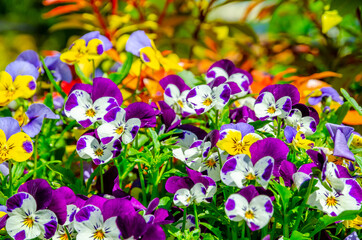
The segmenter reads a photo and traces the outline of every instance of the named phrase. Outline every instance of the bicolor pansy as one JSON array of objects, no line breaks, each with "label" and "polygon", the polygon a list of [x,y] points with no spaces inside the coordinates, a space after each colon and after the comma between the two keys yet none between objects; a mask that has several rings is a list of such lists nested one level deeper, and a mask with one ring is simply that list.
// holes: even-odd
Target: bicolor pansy
[{"label": "bicolor pansy", "polygon": [[304,134],[308,136],[313,134],[316,130],[319,122],[319,117],[317,111],[312,108],[313,107],[308,107],[302,104],[295,104],[289,114],[285,119],[287,124],[292,127]]}]

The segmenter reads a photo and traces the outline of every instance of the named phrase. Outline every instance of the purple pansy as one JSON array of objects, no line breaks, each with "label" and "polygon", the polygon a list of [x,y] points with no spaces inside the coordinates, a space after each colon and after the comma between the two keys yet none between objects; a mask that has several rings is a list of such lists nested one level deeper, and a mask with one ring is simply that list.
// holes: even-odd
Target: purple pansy
[{"label": "purple pansy", "polygon": [[80,157],[85,159],[92,158],[93,162],[97,165],[104,164],[108,162],[113,158],[117,157],[121,151],[121,143],[119,139],[116,139],[110,143],[104,144],[101,141],[95,134],[94,129],[82,135],[79,139],[78,138],[76,149]]},{"label": "purple pansy", "polygon": [[141,121],[140,128],[146,128],[155,127],[156,125],[156,116],[158,112],[149,104],[142,102],[134,102],[136,103],[132,103],[124,110],[126,111],[125,120],[127,121],[131,119],[137,118]]},{"label": "purple pansy", "polygon": [[39,76],[39,72],[43,71],[41,67],[42,65],[36,52],[32,50],[28,50],[21,53],[16,60],[7,65],[5,71],[10,74],[13,80],[15,80],[17,76],[22,75],[28,75],[32,76],[35,81]]},{"label": "purple pansy", "polygon": [[198,172],[190,169],[186,168],[188,175],[188,177],[173,176],[168,179],[165,186],[166,190],[174,195],[173,201],[176,206],[180,206],[187,207],[192,203],[210,202],[212,198],[216,191],[216,186],[215,182],[211,177],[205,176]]},{"label": "purple pansy", "polygon": [[231,93],[234,97],[239,98],[244,96],[250,92],[250,86],[253,80],[251,74],[246,71],[240,69],[235,67],[234,63],[226,59],[224,59],[214,63],[209,69],[206,74],[206,81],[209,86],[213,88],[225,83],[228,84],[231,90]]},{"label": "purple pansy", "polygon": [[256,116],[262,120],[275,117],[284,118],[289,114],[291,110],[293,105],[298,103],[300,99],[300,95],[297,88],[295,86],[288,84],[277,84],[275,85],[271,85],[264,88],[260,93],[254,104],[254,109]]},{"label": "purple pansy", "polygon": [[297,172],[297,168],[294,163],[291,162],[286,160],[283,160],[281,163],[279,170],[279,173],[282,178],[283,178],[284,184],[285,186],[290,187],[292,186],[293,180],[293,174]]},{"label": "purple pansy", "polygon": [[64,109],[66,116],[73,118],[81,125],[86,128],[93,124],[93,123],[97,121],[101,121],[106,113],[113,108],[121,105],[123,100],[122,95],[119,89],[115,83],[109,79],[103,78],[95,78],[93,81],[93,85],[83,84],[75,84],[72,89],[66,102]]},{"label": "purple pansy", "polygon": [[342,104],[344,103],[342,99],[334,88],[330,87],[324,87],[319,90],[311,94],[311,95],[308,99],[308,103],[311,105],[316,105],[319,103],[325,98],[331,97],[333,101],[340,103],[338,104]]},{"label": "purple pansy", "polygon": [[346,126],[328,123],[327,122],[326,126],[334,142],[334,148],[333,155],[339,157],[345,158],[350,160],[355,161],[355,159],[354,155],[350,150],[348,146],[348,141],[354,129],[354,128]]},{"label": "purple pansy", "polygon": [[231,95],[231,91],[230,87],[226,84],[222,84],[214,88],[207,85],[200,85],[195,87],[190,90],[186,98],[187,103],[194,109],[197,115],[199,115],[210,110],[211,108],[215,108],[216,110],[220,110],[227,104],[229,100]]},{"label": "purple pansy", "polygon": [[286,123],[304,134],[308,136],[308,135],[312,135],[316,130],[317,126],[319,122],[319,117],[317,112],[314,108],[305,106],[304,104],[295,104],[297,105],[293,105],[293,107],[289,114],[286,118]]},{"label": "purple pansy", "polygon": [[51,72],[56,82],[61,81],[65,81],[69,83],[71,82],[73,78],[71,70],[68,65],[60,60],[60,53],[58,53],[53,56],[47,56],[44,60],[44,62],[47,67]]},{"label": "purple pansy", "polygon": [[133,32],[130,36],[126,44],[126,48],[125,46],[126,51],[131,53],[136,56],[140,57],[140,50],[143,48],[148,47],[152,47],[151,41],[150,40],[147,36],[144,31],[140,30]]},{"label": "purple pansy", "polygon": [[256,189],[253,185],[251,185],[234,194],[230,195],[225,204],[225,210],[226,214],[230,220],[238,222],[245,220],[250,229],[253,231],[261,229],[269,223],[270,219],[273,215],[273,206],[272,201],[270,197],[266,195],[259,195]]}]

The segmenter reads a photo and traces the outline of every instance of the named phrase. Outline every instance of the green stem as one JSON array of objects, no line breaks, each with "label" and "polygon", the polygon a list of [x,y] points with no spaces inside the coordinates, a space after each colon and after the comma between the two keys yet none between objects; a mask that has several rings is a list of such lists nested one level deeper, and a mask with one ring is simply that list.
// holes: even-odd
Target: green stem
[{"label": "green stem", "polygon": [[277,138],[279,138],[280,133],[281,129],[281,125],[282,121],[280,118],[276,118],[278,119],[278,127]]},{"label": "green stem", "polygon": [[72,239],[66,226],[64,226],[64,229],[66,233],[68,239],[71,240],[72,240]]},{"label": "green stem", "polygon": [[142,200],[144,206],[146,206],[147,200],[146,190],[145,185],[143,173],[143,171],[141,167],[141,164],[139,163],[137,163],[138,167],[138,169],[141,185],[143,198],[143,202]]},{"label": "green stem", "polygon": [[232,240],[237,240],[238,239],[237,232],[237,225],[236,224],[238,223],[232,223],[233,227],[232,228]]},{"label": "green stem", "polygon": [[119,185],[120,189],[122,189],[122,185],[121,174],[121,170],[120,165],[118,160],[120,159],[117,157],[118,158],[114,158],[114,164],[117,168],[119,180]]},{"label": "green stem", "polygon": [[302,218],[303,217],[301,217],[303,213],[307,202],[311,193],[312,188],[313,186],[314,178],[313,176],[310,180],[308,187],[307,192],[305,196],[303,201],[298,210],[297,216],[295,224],[293,228],[293,231],[296,231],[298,229],[300,222]]},{"label": "green stem", "polygon": [[272,227],[272,231],[270,235],[270,239],[274,239],[274,236],[276,228],[277,222],[276,224],[276,219],[274,218],[273,226]]},{"label": "green stem", "polygon": [[245,230],[246,224],[245,223],[247,222],[243,221],[242,224],[241,231],[242,229],[241,238],[241,239],[245,239]]},{"label": "green stem", "polygon": [[101,165],[99,165],[100,169],[100,178],[101,184],[100,182],[101,186],[101,193],[104,193],[104,187],[103,172],[103,166]]},{"label": "green stem", "polygon": [[288,216],[286,210],[287,209],[282,209],[284,210],[283,219],[283,234],[284,238],[289,238],[289,227]]},{"label": "green stem", "polygon": [[52,84],[55,88],[58,93],[60,93],[63,98],[66,98],[67,96],[67,95],[55,81],[53,76],[50,71],[45,64],[43,57],[40,56],[40,59],[43,65],[43,67],[48,77],[48,78]]},{"label": "green stem", "polygon": [[13,192],[13,184],[12,169],[12,160],[10,160],[8,161],[9,173],[9,184],[10,184],[9,189],[10,193],[9,191],[9,197],[12,196]]},{"label": "green stem", "polygon": [[219,115],[218,117],[219,113],[219,110],[216,110],[215,117],[215,129],[218,129],[218,125],[219,123],[218,124],[219,119]]},{"label": "green stem", "polygon": [[196,204],[195,203],[193,204],[194,210],[195,219],[196,229],[199,229],[199,224],[197,210]]},{"label": "green stem", "polygon": [[82,187],[84,184],[84,170],[83,161],[81,158],[80,163],[80,176]]},{"label": "green stem", "polygon": [[96,72],[95,62],[93,58],[92,60],[92,64],[93,70],[92,77],[94,80],[95,76],[95,70]]},{"label": "green stem", "polygon": [[34,152],[34,170],[33,179],[36,179],[37,171],[36,172],[37,167],[38,157],[38,141],[39,133],[36,137],[35,141]]},{"label": "green stem", "polygon": [[183,217],[182,232],[184,233],[185,232],[185,228],[187,215],[187,208],[185,208],[183,213]]}]

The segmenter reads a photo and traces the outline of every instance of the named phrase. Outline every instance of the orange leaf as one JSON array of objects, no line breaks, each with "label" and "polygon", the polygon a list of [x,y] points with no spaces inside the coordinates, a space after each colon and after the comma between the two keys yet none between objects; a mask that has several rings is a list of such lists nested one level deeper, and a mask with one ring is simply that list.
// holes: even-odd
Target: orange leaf
[{"label": "orange leaf", "polygon": [[276,82],[280,81],[283,77],[285,75],[290,73],[294,73],[298,70],[294,68],[289,68],[284,71],[280,72],[274,76],[274,81]]},{"label": "orange leaf", "polygon": [[82,0],[43,0],[43,2],[42,2],[44,6],[47,6],[55,4],[70,3],[85,2]]},{"label": "orange leaf", "polygon": [[88,5],[86,2],[79,2],[76,4],[72,4],[63,6],[59,6],[55,8],[44,14],[43,15],[44,18],[49,18],[64,14],[73,12],[78,11]]}]

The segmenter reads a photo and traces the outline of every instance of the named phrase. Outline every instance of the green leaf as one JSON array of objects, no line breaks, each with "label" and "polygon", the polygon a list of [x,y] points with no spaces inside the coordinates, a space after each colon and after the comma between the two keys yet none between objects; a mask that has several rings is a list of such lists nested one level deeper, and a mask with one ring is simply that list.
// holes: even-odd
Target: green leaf
[{"label": "green leaf", "polygon": [[127,52],[127,58],[125,62],[123,64],[121,69],[116,73],[111,73],[109,76],[110,79],[118,85],[121,84],[122,80],[128,75],[132,65],[133,59],[133,55],[131,54],[133,53]]},{"label": "green leaf", "polygon": [[311,233],[310,237],[312,237],[319,232],[324,229],[329,225],[338,221],[347,220],[352,220],[356,218],[359,212],[360,214],[361,210],[348,210],[350,211],[345,211],[335,217],[330,217],[332,216],[325,215],[321,218],[320,218],[315,227],[315,230]]},{"label": "green leaf", "polygon": [[362,107],[360,106],[359,105],[355,99],[351,97],[350,96],[346,90],[342,88],[340,90],[342,94],[352,106],[359,114],[360,115],[362,115]]},{"label": "green leaf", "polygon": [[362,166],[362,157],[357,155],[355,155],[355,160],[356,158],[357,163],[361,168]]},{"label": "green leaf", "polygon": [[51,109],[54,109],[53,98],[52,94],[50,93],[48,93],[45,98],[44,103],[45,105]]},{"label": "green leaf", "polygon": [[160,200],[158,207],[161,208],[170,209],[172,205],[172,199],[170,197],[166,196],[164,198],[163,196]]},{"label": "green leaf", "polygon": [[309,233],[305,233],[305,234],[302,233],[297,231],[293,231],[291,235],[290,240],[307,240],[312,239],[309,237]]},{"label": "green leaf", "polygon": [[83,82],[87,84],[91,84],[91,85],[93,84],[91,80],[87,77],[84,74],[77,63],[75,63],[74,66],[75,71],[78,76]]},{"label": "green leaf", "polygon": [[253,129],[259,129],[272,122],[273,121],[267,120],[269,121],[263,121],[258,120],[258,121],[248,123],[255,128]]},{"label": "green leaf", "polygon": [[160,149],[160,142],[158,140],[158,136],[157,134],[153,129],[149,128],[148,130],[150,131],[153,144],[154,144],[155,153],[158,153]]},{"label": "green leaf", "polygon": [[196,79],[194,74],[190,71],[184,70],[176,74],[183,79],[186,85],[187,85],[191,88],[196,87],[194,86],[198,85],[202,83],[200,80]]},{"label": "green leaf", "polygon": [[0,191],[0,205],[5,205],[8,198],[3,194],[4,193]]},{"label": "green leaf", "polygon": [[335,114],[330,120],[331,123],[338,124],[338,125],[342,123],[343,120],[347,114],[350,108],[350,103],[348,102],[346,102],[338,108]]},{"label": "green leaf", "polygon": [[40,59],[43,65],[43,67],[50,81],[58,93],[60,93],[63,98],[66,98],[67,96],[66,94],[61,88],[55,81],[53,76],[50,71],[45,64],[44,59],[41,55],[40,58]]},{"label": "green leaf", "polygon": [[211,232],[215,234],[218,239],[223,239],[222,236],[222,234],[218,226],[216,227],[213,226],[205,222],[200,222],[200,225],[202,225],[209,229]]},{"label": "green leaf", "polygon": [[286,210],[288,206],[289,201],[292,196],[292,192],[286,187],[285,187],[274,181],[271,182],[273,186],[281,198],[284,211],[285,210]]},{"label": "green leaf", "polygon": [[332,0],[330,5],[330,9],[333,10],[338,10],[338,12],[341,16],[349,14],[355,14],[357,7],[362,6],[362,2],[358,0]]}]

